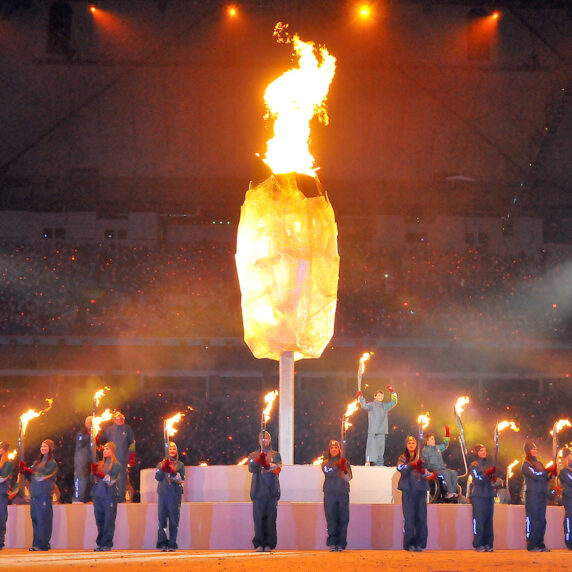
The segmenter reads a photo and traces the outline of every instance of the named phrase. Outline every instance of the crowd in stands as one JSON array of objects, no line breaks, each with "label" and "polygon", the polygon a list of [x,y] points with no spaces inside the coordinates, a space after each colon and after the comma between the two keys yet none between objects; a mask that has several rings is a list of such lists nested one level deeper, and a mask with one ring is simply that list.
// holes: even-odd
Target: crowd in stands
[{"label": "crowd in stands", "polygon": [[[79,335],[141,337],[242,337],[242,327],[239,288],[234,260],[234,245],[212,242],[196,244],[163,244],[153,248],[136,247],[117,244],[71,246],[47,242],[40,245],[2,243],[0,247],[0,335]],[[336,334],[342,337],[481,339],[496,335],[517,340],[533,338],[569,339],[572,335],[568,289],[571,259],[544,252],[516,257],[492,255],[485,250],[469,249],[462,251],[440,250],[422,243],[399,251],[379,247],[359,248],[346,245],[341,255]]]}]

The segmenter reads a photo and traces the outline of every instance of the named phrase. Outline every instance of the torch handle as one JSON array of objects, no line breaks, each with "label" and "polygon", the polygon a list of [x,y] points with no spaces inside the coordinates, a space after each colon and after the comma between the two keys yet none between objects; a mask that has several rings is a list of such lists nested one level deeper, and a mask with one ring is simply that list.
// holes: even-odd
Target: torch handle
[{"label": "torch handle", "polygon": [[264,414],[264,412],[262,412],[261,417],[261,432],[260,430],[261,437],[261,441],[260,448],[261,452],[265,452],[265,440],[266,426],[266,422]]},{"label": "torch handle", "polygon": [[459,442],[462,454],[465,469],[465,473],[459,476],[460,479],[468,475],[467,454],[467,449],[465,440],[464,435],[464,430],[461,419],[457,412],[456,408],[454,408],[454,412],[459,431]]},{"label": "torch handle", "polygon": [[20,461],[24,461],[24,437],[22,424],[22,420],[20,418],[19,422],[19,426],[18,445]]},{"label": "torch handle", "polygon": [[169,438],[167,426],[166,422],[164,420],[163,429],[164,453],[164,457],[165,459],[169,459]]},{"label": "torch handle", "polygon": [[97,404],[95,399],[93,400],[92,417],[91,427],[90,434],[90,444],[91,450],[92,462],[97,462],[97,443],[96,441],[97,437],[96,433],[97,429],[96,424],[96,406]]}]

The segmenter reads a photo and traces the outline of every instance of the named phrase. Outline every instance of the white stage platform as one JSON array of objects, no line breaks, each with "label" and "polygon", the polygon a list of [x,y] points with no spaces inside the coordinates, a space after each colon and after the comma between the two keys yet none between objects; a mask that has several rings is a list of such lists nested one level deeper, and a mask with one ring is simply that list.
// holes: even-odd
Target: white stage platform
[{"label": "white stage platform", "polygon": [[[247,550],[252,548],[253,525],[252,520],[252,505],[249,499],[250,475],[246,466],[211,466],[207,467],[187,467],[184,501],[182,506],[178,542],[181,549],[200,550]],[[402,549],[402,515],[399,492],[396,488],[398,475],[394,467],[353,467],[354,478],[351,482],[348,549]],[[326,524],[324,516],[322,488],[323,478],[319,467],[296,465],[284,467],[280,477],[282,494],[278,509],[278,550],[318,550],[326,548]],[[157,529],[156,483],[153,469],[141,471],[141,504],[119,504],[114,543],[116,549],[155,549]],[[470,505],[439,504],[428,506],[429,549],[472,549],[472,518]],[[57,549],[92,549],[97,535],[92,504],[54,505],[54,523],[51,546]],[[525,515],[523,506],[496,505],[494,521],[496,549],[525,549]],[[29,506],[9,506],[6,541],[7,548],[25,548],[31,546],[32,532]],[[562,523],[564,516],[563,507],[548,507],[546,543],[550,548],[565,548]]]}]

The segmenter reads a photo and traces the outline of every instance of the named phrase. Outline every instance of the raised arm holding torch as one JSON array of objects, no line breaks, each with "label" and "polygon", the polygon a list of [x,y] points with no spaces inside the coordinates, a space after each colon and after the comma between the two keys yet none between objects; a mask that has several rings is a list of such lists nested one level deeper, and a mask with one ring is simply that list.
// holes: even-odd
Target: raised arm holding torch
[{"label": "raised arm holding torch", "polygon": [[422,459],[423,441],[423,436],[424,430],[429,426],[430,420],[429,412],[427,412],[418,416],[417,420],[419,429],[418,442],[418,459],[417,468],[419,472],[423,472],[423,467],[424,463]]},{"label": "raised arm holding torch", "polygon": [[365,362],[373,356],[373,352],[366,352],[360,357],[357,375],[357,391],[361,393],[362,387],[362,380],[363,374],[365,370]]}]

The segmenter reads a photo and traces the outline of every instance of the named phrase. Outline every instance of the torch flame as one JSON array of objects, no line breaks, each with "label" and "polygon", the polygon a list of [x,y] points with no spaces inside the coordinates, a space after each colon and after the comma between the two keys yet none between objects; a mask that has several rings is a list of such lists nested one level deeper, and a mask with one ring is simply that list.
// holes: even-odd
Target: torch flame
[{"label": "torch flame", "polygon": [[[287,25],[278,22],[273,33],[279,43],[292,43],[295,56],[298,61],[298,67],[289,70],[268,85],[264,98],[268,110],[266,118],[274,118],[274,136],[267,143],[267,150],[264,161],[275,174],[295,172],[314,176],[314,159],[309,150],[310,122],[314,116],[327,125],[328,119],[324,104],[335,72],[335,59],[323,46],[316,51],[313,42],[302,42],[297,34],[290,38],[287,31]],[[321,63],[316,56],[316,52],[320,55]]]},{"label": "torch flame", "polygon": [[519,463],[519,460],[518,459],[514,461],[507,467],[507,480],[513,477],[513,470],[515,466]]},{"label": "torch flame", "polygon": [[15,448],[12,452],[8,453],[8,459],[10,460],[14,460],[16,458],[17,454],[17,450]]},{"label": "torch flame", "polygon": [[264,398],[266,405],[265,409],[263,410],[264,422],[268,422],[270,418],[270,414],[275,400],[278,395],[278,390],[274,390],[274,391],[267,393]]},{"label": "torch flame", "polygon": [[94,394],[93,399],[96,406],[98,406],[101,399],[110,388],[106,386],[94,392]]},{"label": "torch flame", "polygon": [[548,462],[545,466],[545,468],[548,468],[554,465],[554,461],[552,460]]},{"label": "torch flame", "polygon": [[22,435],[24,435],[26,431],[27,426],[30,420],[38,417],[49,410],[52,406],[53,402],[53,399],[45,398],[48,403],[48,407],[38,412],[33,409],[31,409],[21,415],[20,417],[22,428]]},{"label": "torch flame", "polygon": [[457,414],[459,418],[463,412],[466,405],[470,402],[470,398],[467,396],[463,396],[458,398],[456,403],[455,406],[455,410]]},{"label": "torch flame", "polygon": [[570,420],[566,419],[560,419],[554,424],[553,428],[554,429],[550,431],[550,435],[554,435],[554,432],[558,433],[565,427],[572,427]]},{"label": "torch flame", "polygon": [[237,464],[238,466],[246,464],[248,460],[248,457],[244,457],[244,458],[240,460]]},{"label": "torch flame", "polygon": [[97,436],[101,428],[101,424],[112,419],[114,413],[110,409],[106,409],[101,416],[93,416],[92,421],[92,428],[94,436]]},{"label": "torch flame", "polygon": [[362,356],[359,361],[360,363],[360,373],[362,376],[365,370],[365,362],[370,359],[371,356],[373,356],[373,352],[365,352]]},{"label": "torch flame", "polygon": [[417,421],[421,425],[422,429],[426,429],[428,427],[430,420],[429,412],[426,412],[426,414],[422,414],[418,416]]},{"label": "torch flame", "polygon": [[349,422],[349,417],[355,413],[358,409],[359,404],[357,399],[348,404],[346,411],[344,415],[344,429],[346,430],[350,427],[353,425]]},{"label": "torch flame", "polygon": [[317,466],[322,464],[324,460],[324,456],[322,455],[316,459],[312,462],[312,465]]},{"label": "torch flame", "polygon": [[180,422],[185,413],[179,412],[170,418],[165,420],[165,424],[167,436],[170,437],[174,436],[177,432],[179,430],[174,427],[174,424]]},{"label": "torch flame", "polygon": [[198,465],[201,466],[208,466],[208,463],[204,462],[202,462]]},{"label": "torch flame", "polygon": [[503,430],[510,427],[511,430],[515,432],[519,432],[520,428],[513,421],[509,421],[505,420],[506,421],[502,421],[497,424],[497,430],[499,433]]}]

